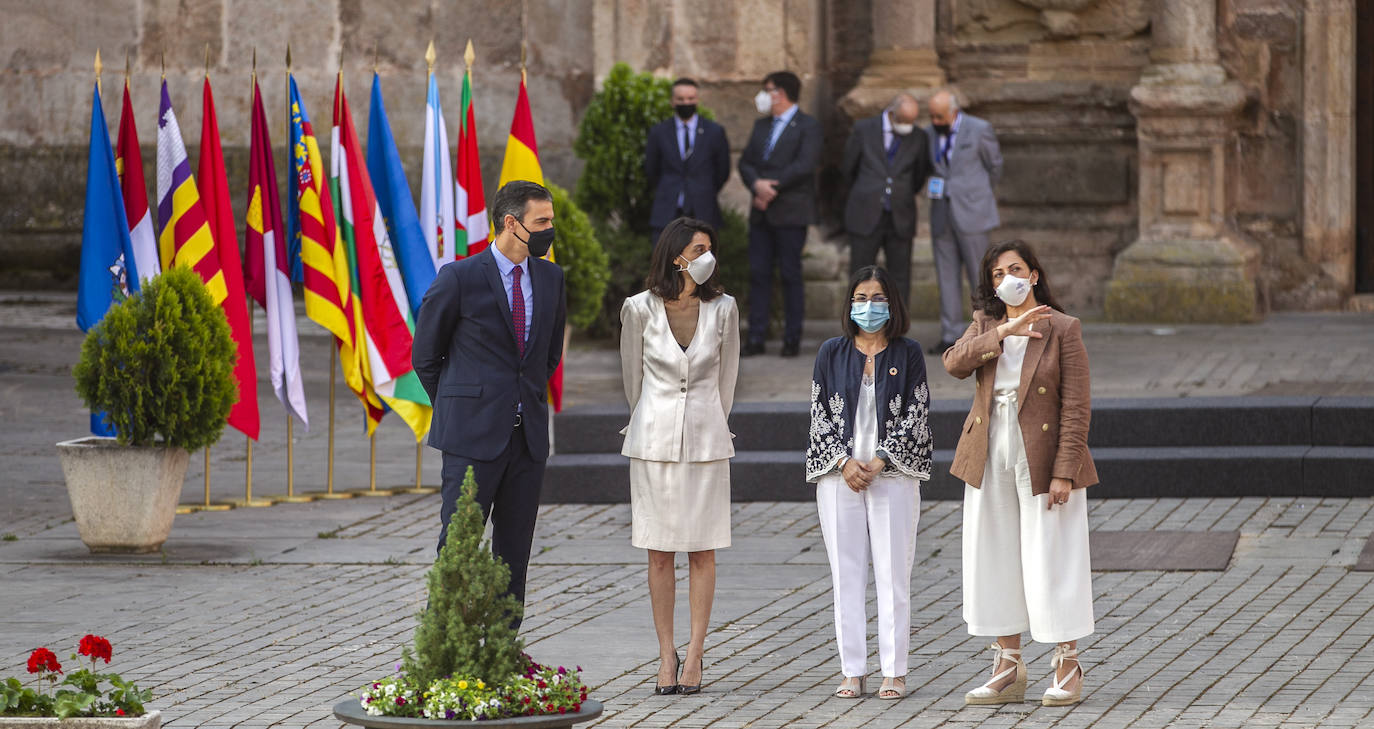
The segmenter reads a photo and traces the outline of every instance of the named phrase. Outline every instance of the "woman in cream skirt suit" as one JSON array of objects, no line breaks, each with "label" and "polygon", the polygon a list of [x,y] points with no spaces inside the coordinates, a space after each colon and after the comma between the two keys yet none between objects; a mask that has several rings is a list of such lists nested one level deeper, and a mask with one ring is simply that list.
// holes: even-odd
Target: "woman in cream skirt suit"
[{"label": "woman in cream skirt suit", "polygon": [[963,526],[964,614],[971,635],[997,637],[991,679],[966,695],[966,704],[998,704],[1024,701],[1028,675],[1020,651],[1021,632],[1029,630],[1034,641],[1056,644],[1051,663],[1055,673],[1041,700],[1045,706],[1068,705],[1080,701],[1083,679],[1076,642],[1094,631],[1086,493],[1084,489],[1099,481],[1087,445],[1090,411],[1089,367],[1078,320],[1062,312],[1052,296],[1044,270],[1027,244],[1014,240],[991,247],[983,258],[973,321],[964,335],[942,355],[947,372],[960,379],[976,375],[974,404],[964,424],[950,472],[966,483]]},{"label": "woman in cream skirt suit", "polygon": [[[701,691],[704,644],[715,587],[715,550],[730,546],[730,459],[735,453],[727,422],[733,401],[740,349],[737,306],[716,282],[714,253],[716,234],[704,221],[681,217],[665,227],[653,252],[646,290],[625,300],[622,310],[621,355],[624,384],[631,411],[622,453],[630,458],[632,545],[648,550],[650,599],[660,650],[660,666],[655,694],[692,694]],[[674,553],[689,553],[690,636],[684,661],[678,656],[673,627],[675,594]]]}]

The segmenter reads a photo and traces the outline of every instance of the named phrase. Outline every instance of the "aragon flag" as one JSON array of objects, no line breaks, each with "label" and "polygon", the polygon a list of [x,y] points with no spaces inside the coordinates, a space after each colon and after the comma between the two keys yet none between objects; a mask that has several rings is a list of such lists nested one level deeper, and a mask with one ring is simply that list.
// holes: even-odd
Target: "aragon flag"
[{"label": "aragon flag", "polygon": [[[114,156],[110,143],[98,85],[93,90],[85,202],[82,229],[82,237],[76,322],[82,331],[88,331],[102,319],[111,305],[139,288],[140,283]],[[90,425],[93,434],[110,437],[116,434],[101,412],[91,412]]]},{"label": "aragon flag", "polygon": [[266,311],[269,367],[273,391],[285,408],[308,428],[307,410],[299,361],[299,348],[289,264],[271,141],[259,87],[254,76],[248,183],[248,204],[245,229],[246,277],[248,292]]},{"label": "aragon flag", "polygon": [[288,256],[293,278],[302,281],[307,316],[334,335],[345,382],[352,392],[367,404],[369,395],[365,392],[359,353],[356,343],[354,300],[348,257],[337,229],[334,210],[318,143],[293,76],[289,76],[289,130],[291,165],[288,171],[290,210],[288,221]]},{"label": "aragon flag", "polygon": [[216,305],[221,305],[228,296],[227,284],[207,218],[189,163],[180,130],[171,105],[167,84],[164,78],[162,85],[158,128],[157,183],[160,261],[163,271],[174,265],[184,265],[198,273]]},{"label": "aragon flag", "polygon": [[[522,70],[515,111],[503,161],[498,190],[509,182],[515,180],[528,180],[544,185],[544,178],[539,160],[531,109],[527,92],[525,74]],[[563,363],[561,359],[549,381],[549,400],[556,412],[561,411],[563,388]],[[545,258],[556,263],[555,249],[551,246]],[[555,336],[563,336],[559,331]]]},{"label": "aragon flag", "polygon": [[137,131],[131,102],[127,77],[124,86],[123,103],[115,155],[115,164],[119,174],[125,210],[129,226],[134,260],[141,279],[146,280],[153,278],[161,271],[156,238],[147,198],[147,191]]},{"label": "aragon flag", "polygon": [[429,429],[431,414],[430,402],[411,366],[412,330],[406,315],[409,309],[402,277],[371,182],[343,88],[341,72],[336,87],[330,186],[339,202],[335,218],[351,264],[356,339],[362,352],[362,366],[367,408],[367,434],[372,435],[385,412],[382,401],[402,418],[420,441]]},{"label": "aragon flag", "polygon": [[221,303],[239,354],[233,372],[239,395],[227,418],[227,422],[254,440],[258,439],[260,423],[257,395],[257,379],[252,342],[251,324],[248,315],[237,239],[216,113],[210,81],[207,73],[203,87],[202,131],[197,179],[199,191],[206,213],[216,252],[222,265],[227,296]]},{"label": "aragon flag", "polygon": [[462,258],[479,252],[486,247],[490,230],[486,207],[475,121],[470,68],[464,74],[460,105],[460,122],[457,152],[455,194],[455,258]]}]

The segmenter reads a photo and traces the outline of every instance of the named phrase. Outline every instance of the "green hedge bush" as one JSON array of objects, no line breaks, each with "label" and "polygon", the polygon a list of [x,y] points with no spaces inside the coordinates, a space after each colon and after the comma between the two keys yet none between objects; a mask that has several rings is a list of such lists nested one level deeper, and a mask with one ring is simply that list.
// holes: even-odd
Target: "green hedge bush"
[{"label": "green hedge bush", "polygon": [[552,194],[557,235],[554,251],[557,262],[563,269],[565,277],[568,324],[579,329],[585,329],[593,323],[601,309],[604,294],[610,275],[608,257],[589,218],[575,203],[568,191],[554,184],[547,184]]},{"label": "green hedge bush", "polygon": [[140,291],[110,308],[103,319],[87,333],[74,373],[77,392],[92,411],[105,411],[121,445],[147,446],[164,445],[195,451],[219,440],[228,414],[239,394],[232,374],[238,355],[223,310],[215,304],[196,272],[184,267],[173,267],[145,284]]}]

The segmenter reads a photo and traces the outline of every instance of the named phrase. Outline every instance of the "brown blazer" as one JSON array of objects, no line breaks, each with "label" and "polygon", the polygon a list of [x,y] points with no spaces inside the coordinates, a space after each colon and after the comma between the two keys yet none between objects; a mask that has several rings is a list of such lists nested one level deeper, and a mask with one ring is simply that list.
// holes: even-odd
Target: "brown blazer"
[{"label": "brown blazer", "polygon": [[[1098,484],[1098,477],[1087,443],[1090,415],[1090,386],[1089,367],[1078,318],[1050,309],[1052,317],[1034,326],[1045,336],[1028,340],[1017,397],[1019,405],[1018,419],[1028,459],[1033,495],[1047,494],[1052,477],[1071,479],[1074,489]],[[1003,352],[995,329],[1008,319],[994,319],[979,310],[965,334],[941,357],[948,373],[962,380],[974,373],[977,384],[972,408],[963,426],[951,469],[952,475],[975,487],[980,487],[987,459],[991,405],[998,356]]]}]

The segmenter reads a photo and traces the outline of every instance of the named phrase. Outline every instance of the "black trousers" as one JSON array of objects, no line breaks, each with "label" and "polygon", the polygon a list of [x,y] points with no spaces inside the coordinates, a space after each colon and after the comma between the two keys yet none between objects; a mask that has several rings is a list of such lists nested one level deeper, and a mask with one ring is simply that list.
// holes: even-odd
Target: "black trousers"
[{"label": "black trousers", "polygon": [[762,220],[751,220],[749,229],[750,305],[748,338],[750,343],[762,344],[765,340],[771,315],[773,269],[776,264],[782,284],[785,321],[783,340],[784,344],[798,344],[801,338],[805,304],[801,256],[807,233],[807,226],[773,226]]},{"label": "black trousers", "polygon": [[[526,592],[526,578],[546,462],[532,458],[523,431],[515,428],[504,452],[494,460],[480,461],[448,452],[443,453],[441,527],[439,539],[439,549],[444,544],[448,525],[455,511],[467,467],[472,465],[478,486],[477,500],[482,509],[484,521],[489,517],[492,524],[492,552],[510,567],[510,582],[508,590],[523,606]],[[515,621],[514,626],[518,630],[521,621]]]},{"label": "black trousers", "polygon": [[878,249],[884,251],[885,267],[901,295],[904,306],[909,308],[911,303],[910,289],[911,261],[913,242],[911,236],[899,236],[895,229],[891,212],[884,210],[875,229],[867,235],[850,234],[851,249],[850,264],[851,276],[864,266],[876,264]]}]

